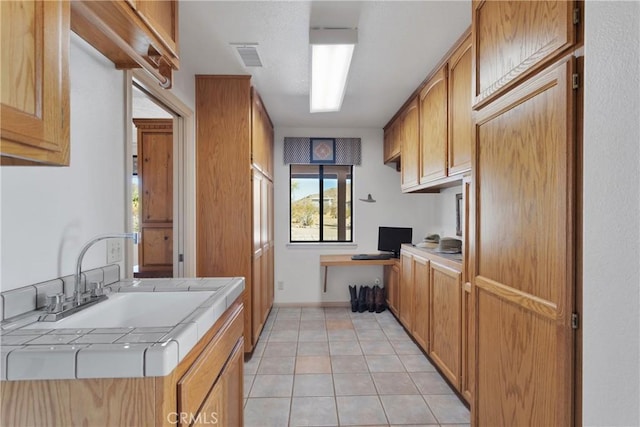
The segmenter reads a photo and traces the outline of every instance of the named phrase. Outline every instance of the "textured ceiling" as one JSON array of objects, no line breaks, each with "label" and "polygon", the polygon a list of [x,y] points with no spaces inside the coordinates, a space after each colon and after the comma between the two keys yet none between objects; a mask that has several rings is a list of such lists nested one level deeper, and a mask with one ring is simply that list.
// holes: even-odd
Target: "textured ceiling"
[{"label": "textured ceiling", "polygon": [[[181,71],[191,74],[251,74],[253,83],[259,91],[276,126],[307,127],[383,127],[471,23],[471,2],[463,1],[267,1],[181,1],[180,6],[180,29]],[[355,50],[342,110],[336,113],[309,113],[309,58],[308,31],[311,26],[340,27],[357,27],[359,40]],[[245,68],[237,52],[229,43],[257,43],[263,68]]]}]

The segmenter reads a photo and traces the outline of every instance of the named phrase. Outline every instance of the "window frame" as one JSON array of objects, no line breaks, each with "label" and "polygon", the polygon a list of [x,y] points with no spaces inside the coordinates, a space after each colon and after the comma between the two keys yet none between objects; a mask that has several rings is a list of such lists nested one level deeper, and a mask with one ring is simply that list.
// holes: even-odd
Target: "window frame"
[{"label": "window frame", "polygon": [[[298,244],[318,244],[322,245],[339,244],[350,244],[354,242],[354,208],[353,203],[354,169],[354,165],[340,165],[316,164],[289,164],[289,244],[297,245]],[[306,166],[318,168],[319,193],[319,197],[323,202],[319,204],[319,240],[293,240],[292,225],[292,182],[294,178],[292,173],[295,166]],[[343,240],[324,240],[324,178],[325,180],[324,168],[333,166],[346,167],[350,168],[348,176],[351,182],[349,191],[350,193],[350,216],[351,221],[350,234],[350,238]]]}]

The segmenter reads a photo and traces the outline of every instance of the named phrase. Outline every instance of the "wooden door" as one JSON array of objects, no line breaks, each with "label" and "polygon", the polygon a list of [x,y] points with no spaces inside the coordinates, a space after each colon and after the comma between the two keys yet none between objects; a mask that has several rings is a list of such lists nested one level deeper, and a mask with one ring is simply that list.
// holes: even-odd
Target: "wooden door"
[{"label": "wooden door", "polygon": [[564,59],[478,112],[475,128],[474,206],[475,216],[475,249],[472,253],[475,297],[475,338],[476,354],[475,403],[472,416],[475,425],[572,425],[574,358],[574,332],[571,326],[575,287],[575,189],[576,149],[574,139],[575,109],[575,92],[572,88],[574,59]]},{"label": "wooden door", "polygon": [[0,103],[0,147],[2,164],[36,164],[69,165],[70,142],[69,123],[70,118],[69,95],[69,1],[1,1],[0,5],[1,31],[0,61],[2,65]]},{"label": "wooden door", "polygon": [[173,129],[173,119],[133,119],[137,131],[139,194],[139,224],[142,240],[138,246],[139,260],[139,271],[135,277],[173,277]]},{"label": "wooden door", "polygon": [[413,256],[409,254],[401,252],[401,273],[400,278],[399,303],[399,319],[408,331],[412,331],[413,307],[413,294],[414,296],[413,285],[414,280],[413,277]]},{"label": "wooden door", "polygon": [[424,183],[446,177],[447,169],[447,113],[448,109],[447,80],[447,68],[445,64],[427,83],[420,94],[420,175],[419,182]]},{"label": "wooden door", "polygon": [[472,68],[471,35],[469,35],[450,57],[448,71],[449,101],[448,152],[448,176],[469,171],[471,167],[472,122],[471,118],[472,92],[471,88],[472,74]]},{"label": "wooden door", "polygon": [[424,351],[428,351],[429,347],[429,265],[429,261],[420,257],[414,256],[413,263],[414,309],[413,329],[412,334],[417,343],[421,346]]},{"label": "wooden door", "polygon": [[461,273],[432,261],[430,265],[430,327],[429,354],[434,361],[453,385],[460,389],[461,341],[461,294],[462,288]]},{"label": "wooden door", "polygon": [[474,105],[478,108],[508,91],[533,74],[564,55],[575,44],[577,37],[577,23],[580,19],[574,21],[574,12],[578,2],[562,0],[538,1],[494,1],[474,0],[472,20],[475,68],[473,83]]},{"label": "wooden door", "polygon": [[399,122],[397,130],[401,146],[401,156],[402,160],[401,173],[401,187],[404,192],[419,184],[419,122],[418,101],[415,97],[403,112]]}]

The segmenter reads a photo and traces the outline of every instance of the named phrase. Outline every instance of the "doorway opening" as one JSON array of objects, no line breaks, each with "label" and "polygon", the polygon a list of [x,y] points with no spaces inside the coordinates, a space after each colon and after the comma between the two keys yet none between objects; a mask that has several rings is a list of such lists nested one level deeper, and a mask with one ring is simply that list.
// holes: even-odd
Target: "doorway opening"
[{"label": "doorway opening", "polygon": [[132,188],[131,211],[134,232],[140,233],[142,240],[133,253],[133,275],[140,278],[159,277],[174,277],[173,266],[173,152],[174,142],[173,127],[175,114],[160,102],[148,94],[134,81],[132,85],[132,167],[131,184]]},{"label": "doorway opening", "polygon": [[127,86],[126,101],[127,142],[125,150],[126,194],[125,207],[126,229],[140,232],[142,239],[137,246],[126,248],[125,277],[193,277],[195,273],[195,161],[194,112],[170,91],[161,89],[151,76],[139,70],[126,71]]}]

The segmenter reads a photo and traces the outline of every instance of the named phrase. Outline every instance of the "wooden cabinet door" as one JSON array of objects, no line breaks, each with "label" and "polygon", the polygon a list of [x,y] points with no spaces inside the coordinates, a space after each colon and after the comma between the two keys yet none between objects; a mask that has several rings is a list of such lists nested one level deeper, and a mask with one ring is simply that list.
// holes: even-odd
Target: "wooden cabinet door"
[{"label": "wooden cabinet door", "polygon": [[178,56],[178,0],[135,0],[135,7],[140,17],[144,20],[151,30],[176,57]]},{"label": "wooden cabinet door", "polygon": [[563,55],[575,44],[577,37],[577,28],[573,19],[576,2],[561,0],[539,1],[488,1],[474,0],[472,19],[475,67],[474,84],[475,107],[479,108],[512,88],[531,75]]},{"label": "wooden cabinet door", "polygon": [[460,385],[461,341],[461,294],[462,288],[461,273],[432,261],[430,265],[430,308],[429,312],[430,318],[430,327],[429,354],[433,360],[440,368],[449,381],[459,389]]},{"label": "wooden cabinet door", "polygon": [[261,331],[264,325],[263,314],[263,305],[264,307],[263,297],[264,287],[263,282],[264,278],[263,271],[264,264],[263,259],[263,252],[261,248],[255,252],[253,259],[252,274],[252,284],[251,295],[252,301],[251,305],[252,317],[252,345],[255,345],[258,340]]},{"label": "wooden cabinet door", "polygon": [[384,278],[385,294],[387,306],[391,312],[397,316],[399,316],[399,309],[398,311],[399,303],[400,269],[397,263],[393,265],[384,266]]},{"label": "wooden cabinet door", "polygon": [[475,296],[475,351],[477,368],[474,391],[473,420],[476,425],[572,425],[574,354],[574,331],[571,326],[571,316],[574,310],[575,276],[575,201],[576,195],[575,92],[571,86],[575,67],[573,58],[561,61],[481,110],[476,118],[475,131],[476,164],[474,168],[475,253],[472,252]]},{"label": "wooden cabinet door", "polygon": [[473,310],[471,284],[467,282],[463,285],[462,300],[461,339],[461,356],[460,391],[467,402],[471,404],[473,395],[474,368],[473,361],[473,352],[474,348],[473,343]]},{"label": "wooden cabinet door", "polygon": [[414,257],[413,263],[414,311],[413,327],[412,334],[417,343],[421,346],[424,351],[428,351],[429,345],[429,275],[429,260],[418,257]]},{"label": "wooden cabinet door", "polygon": [[1,134],[0,153],[3,165],[16,164],[34,164],[69,165],[69,122],[70,118],[69,101],[69,1],[1,1],[0,6],[1,28],[0,62],[1,66],[0,118]]},{"label": "wooden cabinet door", "polygon": [[400,154],[400,146],[398,143],[397,131],[398,127],[396,121],[387,128],[384,133],[384,139],[383,162],[386,163],[396,161]]},{"label": "wooden cabinet door", "polygon": [[401,146],[401,156],[402,160],[401,173],[401,187],[404,192],[419,184],[419,122],[418,101],[416,97],[406,108],[399,119],[397,131],[399,135],[399,139]]},{"label": "wooden cabinet door", "polygon": [[189,414],[194,416],[195,422],[190,425],[197,426],[215,425],[224,426],[243,426],[243,339],[240,338],[224,368],[205,400],[197,414]]},{"label": "wooden cabinet door", "polygon": [[142,236],[142,244],[138,246],[139,256],[139,277],[151,276],[156,277],[173,277],[173,130],[172,119],[133,119],[137,129],[139,195],[140,229]]},{"label": "wooden cabinet door", "polygon": [[452,55],[449,61],[448,73],[449,99],[448,154],[448,176],[469,171],[471,167],[471,160],[472,122],[471,118],[472,94],[471,86],[472,76],[472,68],[471,35],[469,35]]},{"label": "wooden cabinet door", "polygon": [[447,169],[447,105],[448,101],[447,88],[447,68],[445,64],[427,83],[420,94],[420,168],[419,183],[426,183],[437,179],[446,177]]},{"label": "wooden cabinet door", "polygon": [[413,256],[405,253],[401,253],[401,273],[400,278],[399,303],[399,319],[408,331],[412,331],[413,307],[413,297],[414,293],[413,288]]}]

